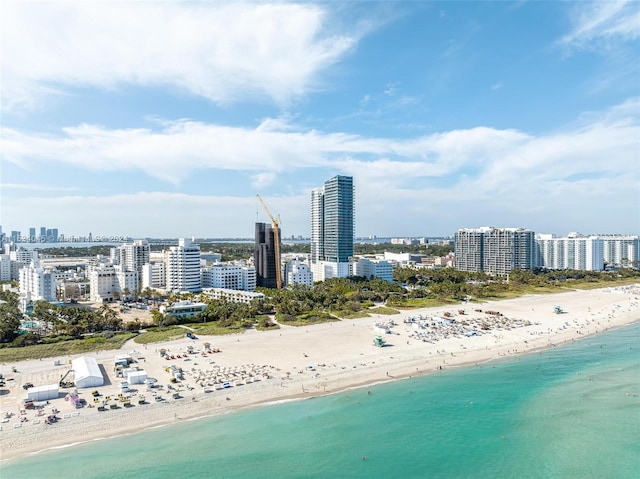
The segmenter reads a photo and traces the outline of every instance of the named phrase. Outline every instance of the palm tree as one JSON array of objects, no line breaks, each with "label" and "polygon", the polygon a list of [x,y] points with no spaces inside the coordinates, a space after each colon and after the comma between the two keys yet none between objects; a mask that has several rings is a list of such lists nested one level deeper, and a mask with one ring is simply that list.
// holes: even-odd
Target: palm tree
[{"label": "palm tree", "polygon": [[153,294],[152,290],[148,287],[147,287],[141,292],[141,296],[146,299],[148,300],[149,299],[153,296]]},{"label": "palm tree", "polygon": [[161,330],[163,326],[166,318],[165,317],[159,310],[155,309],[153,310],[152,310],[150,314],[151,314],[153,321]]}]

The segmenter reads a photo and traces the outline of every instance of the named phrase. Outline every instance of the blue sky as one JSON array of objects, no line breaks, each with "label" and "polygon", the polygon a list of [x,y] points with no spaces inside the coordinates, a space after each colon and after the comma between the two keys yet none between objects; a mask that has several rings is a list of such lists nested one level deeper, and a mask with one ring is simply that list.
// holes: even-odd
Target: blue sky
[{"label": "blue sky", "polygon": [[309,191],[337,173],[355,177],[357,236],[451,236],[459,227],[516,226],[552,233],[640,233],[640,2],[260,2],[22,2],[4,1],[0,10],[1,70],[1,223],[4,232],[46,225],[68,235],[127,235],[135,237],[251,237],[255,220],[269,221],[254,196],[260,193],[274,213],[280,214],[284,236],[309,234]]}]

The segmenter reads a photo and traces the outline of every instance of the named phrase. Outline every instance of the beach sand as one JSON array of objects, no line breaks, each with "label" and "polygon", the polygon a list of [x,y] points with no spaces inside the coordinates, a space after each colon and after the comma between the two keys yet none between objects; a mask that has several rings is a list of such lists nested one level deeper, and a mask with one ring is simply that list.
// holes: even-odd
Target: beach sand
[{"label": "beach sand", "polygon": [[[286,327],[269,331],[249,330],[241,334],[178,340],[146,347],[130,341],[119,350],[92,353],[108,377],[104,386],[77,390],[78,396],[86,401],[87,407],[77,408],[63,397],[74,389],[60,389],[60,397],[45,404],[39,417],[37,410],[27,410],[21,421],[20,404],[26,393],[21,386],[29,381],[37,386],[57,383],[70,366],[70,360],[81,355],[1,364],[0,371],[8,381],[0,390],[0,417],[10,414],[0,425],[0,460],[5,461],[39,451],[119,435],[199,417],[222,414],[241,408],[338,392],[346,389],[430,373],[463,365],[484,363],[497,358],[555,346],[640,320],[640,285],[585,291],[571,291],[550,295],[530,295],[510,300],[404,311],[397,315],[381,315],[304,327]],[[132,366],[142,368],[163,387],[149,391],[144,384],[133,385],[132,407],[122,407],[118,401],[110,401],[118,408],[100,411],[94,406],[93,389],[100,391],[99,404],[108,396],[118,397],[120,380],[114,370],[114,357],[120,354],[130,354],[136,361]],[[383,337],[388,346],[374,347],[374,322],[391,322],[397,323]],[[182,369],[185,378],[172,385],[166,368],[173,365]],[[52,408],[59,410],[57,423],[48,425],[45,421]],[[424,327],[405,322],[409,317],[425,319]],[[232,388],[216,389],[216,381],[230,381]],[[203,353],[205,341],[221,352]],[[160,348],[177,358],[170,361],[160,356]],[[145,395],[146,404],[138,404],[136,393]],[[554,314],[554,305],[560,305],[565,313]],[[177,390],[179,398],[172,397]]]}]

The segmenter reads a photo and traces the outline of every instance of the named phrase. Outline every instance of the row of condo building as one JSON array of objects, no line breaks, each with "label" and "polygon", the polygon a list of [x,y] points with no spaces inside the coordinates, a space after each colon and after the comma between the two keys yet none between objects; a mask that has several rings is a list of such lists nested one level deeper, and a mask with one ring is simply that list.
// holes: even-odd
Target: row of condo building
[{"label": "row of condo building", "polygon": [[[230,262],[221,262],[221,255],[217,253],[202,253],[199,246],[186,238],[180,238],[177,246],[173,246],[161,252],[150,252],[149,245],[145,240],[139,240],[112,249],[110,258],[101,258],[88,268],[88,276],[91,282],[92,297],[98,294],[104,299],[111,300],[102,293],[109,289],[108,281],[104,282],[105,286],[93,282],[98,272],[111,277],[114,290],[142,290],[148,288],[168,291],[195,292],[209,288],[219,288],[244,291],[254,291],[257,286],[265,286],[263,277],[256,271],[255,258]],[[311,286],[315,279],[309,265],[309,254],[291,254],[282,257],[282,279],[284,285],[301,284]],[[393,280],[391,263],[380,259],[370,258],[359,258],[351,262],[351,274],[370,278],[379,277],[389,281]]]},{"label": "row of condo building", "polygon": [[[5,245],[7,254],[0,255],[0,280],[18,279],[20,283],[21,304],[26,305],[39,300],[54,301],[61,297],[60,290],[71,285],[88,285],[90,300],[96,302],[110,302],[149,288],[166,292],[193,292],[208,291],[212,297],[245,301],[254,297],[252,293],[259,284],[253,259],[228,262],[222,262],[220,253],[200,252],[200,246],[183,237],[177,245],[160,252],[151,252],[149,243],[145,240],[138,240],[112,248],[109,256],[99,256],[85,264],[85,269],[59,271],[53,267],[42,264],[37,251],[10,244]],[[309,264],[309,255],[300,253],[282,256],[283,285],[302,284],[311,286],[315,280]],[[357,275],[369,278],[378,277],[389,281],[393,281],[393,261],[387,261],[381,258],[359,258],[350,262],[349,275]],[[245,292],[246,298],[238,296],[238,292]]]},{"label": "row of condo building", "polygon": [[[200,247],[186,239],[180,239],[178,245],[161,252],[151,252],[148,242],[139,240],[113,248],[109,257],[99,256],[87,265],[85,271],[61,271],[40,264],[37,251],[10,244],[5,245],[5,253],[0,255],[0,281],[19,280],[21,294],[24,303],[40,300],[56,301],[58,288],[70,280],[73,286],[89,286],[90,299],[97,302],[111,301],[148,288],[169,292],[195,292],[211,288],[223,290],[252,292],[261,284],[252,258],[244,261],[222,262],[220,253],[200,252]],[[344,263],[347,270],[345,276],[377,277],[389,281],[393,281],[393,267],[407,265],[430,268],[449,267],[471,272],[483,271],[489,274],[505,275],[514,269],[532,269],[538,267],[548,269],[603,270],[607,266],[639,267],[640,243],[638,236],[607,235],[582,236],[574,233],[560,238],[520,228],[485,228],[460,229],[455,236],[455,253],[442,257],[430,257],[409,253],[388,253],[373,257],[355,257]],[[312,285],[316,278],[308,254],[291,254],[282,257],[282,277],[284,285],[299,284]],[[324,273],[322,280],[331,275]]]},{"label": "row of condo building", "polygon": [[638,236],[624,235],[581,235],[573,232],[565,237],[557,237],[551,234],[537,234],[533,231],[521,228],[503,228],[484,227],[475,229],[460,229],[455,236],[455,269],[472,272],[484,271],[489,274],[505,275],[514,269],[527,269],[540,268],[556,270],[566,269],[596,271],[603,270],[607,267],[638,267],[640,260],[640,240]]}]

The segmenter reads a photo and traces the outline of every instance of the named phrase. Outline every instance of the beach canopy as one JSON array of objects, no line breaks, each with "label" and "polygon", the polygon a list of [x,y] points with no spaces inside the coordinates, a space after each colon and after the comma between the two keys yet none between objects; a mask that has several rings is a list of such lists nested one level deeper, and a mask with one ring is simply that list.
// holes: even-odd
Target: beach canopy
[{"label": "beach canopy", "polygon": [[72,366],[75,376],[75,383],[77,388],[87,388],[101,386],[104,384],[104,379],[101,371],[96,359],[92,357],[85,356],[72,360]]}]

